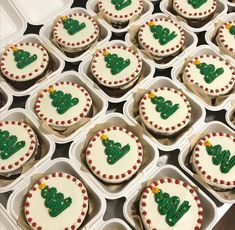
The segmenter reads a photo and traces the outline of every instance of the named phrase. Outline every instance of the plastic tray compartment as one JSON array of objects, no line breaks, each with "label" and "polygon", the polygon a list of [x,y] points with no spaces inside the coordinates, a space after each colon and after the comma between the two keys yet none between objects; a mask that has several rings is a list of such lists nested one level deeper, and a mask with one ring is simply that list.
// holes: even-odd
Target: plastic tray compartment
[{"label": "plastic tray compartment", "polygon": [[[89,49],[79,56],[73,58],[71,57],[66,56],[59,48],[55,46],[51,40],[52,33],[54,21],[55,19],[54,17],[51,21],[43,26],[40,31],[40,35],[45,42],[51,47],[59,54],[61,58],[68,62],[77,62],[81,61],[88,55],[94,52],[96,48],[97,45],[100,45],[105,43],[109,41],[111,37],[111,31],[107,29],[105,25],[104,26],[104,21],[103,19],[99,19],[98,21],[101,35],[98,43],[93,48]],[[68,10],[67,10],[60,13],[60,15],[66,15],[76,13],[84,13],[84,14],[92,16],[86,9],[82,8],[73,8]]]},{"label": "plastic tray compartment", "polygon": [[112,218],[114,219],[110,219],[106,221],[100,221],[102,222],[94,226],[94,230],[100,229],[98,230],[131,230],[131,229],[123,220],[116,218]]},{"label": "plastic tray compartment", "polygon": [[[143,0],[144,5],[144,9],[143,13],[135,22],[136,22],[144,18],[148,15],[152,14],[154,7],[152,3],[148,0]],[[104,22],[106,27],[115,34],[120,36],[125,34],[125,32],[127,32],[130,27],[134,22],[133,22],[128,25],[124,28],[120,29],[117,29],[115,28],[106,21]],[[97,7],[98,0],[89,0],[87,3],[86,7],[91,14],[96,15],[99,13],[98,6]]]},{"label": "plastic tray compartment", "polygon": [[[183,89],[182,91],[188,99],[192,108],[192,118],[191,123],[190,123],[188,128],[171,144],[170,145],[162,144],[145,129],[145,132],[157,146],[160,149],[164,151],[170,151],[179,148],[187,139],[189,135],[200,127],[204,120],[206,115],[205,109],[188,93]],[[173,81],[166,77],[158,76],[157,77],[149,81],[142,85],[141,84],[141,89],[146,89],[150,91],[159,87],[169,87],[173,88],[180,89]],[[124,113],[126,117],[134,123],[136,124],[139,123],[135,120],[135,116],[133,113],[133,109],[132,111],[135,95],[132,96],[130,96],[124,106]]]},{"label": "plastic tray compartment", "polygon": [[198,28],[193,27],[189,25],[184,21],[177,16],[172,13],[171,10],[173,0],[162,0],[160,4],[160,8],[162,12],[167,14],[171,16],[177,20],[178,18],[178,22],[183,25],[190,30],[197,33],[204,31],[206,31],[210,25],[211,25],[215,22],[217,18],[219,18],[225,14],[227,13],[228,7],[224,0],[217,0],[217,9],[216,9],[214,18],[207,23],[203,26]]},{"label": "plastic tray compartment", "polygon": [[7,209],[17,222],[19,212],[22,208],[22,205],[25,199],[25,195],[27,194],[29,188],[31,177],[35,174],[49,174],[55,172],[64,172],[72,175],[80,179],[85,185],[87,189],[89,198],[89,204],[92,211],[86,218],[84,222],[83,229],[86,230],[92,229],[92,225],[98,220],[102,217],[106,209],[106,204],[105,200],[102,195],[89,180],[84,173],[77,168],[71,161],[65,158],[57,158],[56,160],[50,161],[38,168],[29,176],[24,180],[24,182],[19,185],[10,196],[7,205]]},{"label": "plastic tray compartment", "polygon": [[138,199],[138,196],[143,190],[150,182],[158,179],[164,177],[169,177],[178,179],[186,182],[191,186],[196,189],[196,191],[202,204],[203,211],[204,215],[203,216],[203,220],[201,230],[203,230],[208,229],[206,230],[212,229],[216,222],[218,218],[217,217],[217,210],[215,205],[213,201],[200,189],[187,177],[178,169],[174,166],[170,165],[166,165],[156,169],[156,168],[151,171],[142,181],[141,185],[137,185],[134,189],[127,194],[126,195],[126,201],[123,208],[124,215],[127,221],[135,228],[135,223],[131,215],[131,210],[133,202],[137,199]]},{"label": "plastic tray compartment", "polygon": [[223,15],[223,17],[217,19],[214,24],[211,25],[208,29],[205,35],[206,42],[215,50],[219,52],[225,56],[227,58],[235,65],[235,59],[229,55],[227,54],[217,46],[214,42],[214,40],[216,36],[217,35],[216,30],[218,31],[219,28],[216,28],[218,24],[223,23],[230,21],[234,21],[235,19],[235,13],[228,13],[230,14]]},{"label": "plastic tray compartment", "polygon": [[[112,97],[105,93],[98,84],[94,82],[92,75],[90,72],[90,67],[93,56],[91,55],[85,59],[79,66],[79,71],[88,82],[93,85],[93,87],[97,89],[101,92],[102,92],[106,100],[113,103],[119,103],[125,101],[130,94],[141,84],[154,77],[153,76],[155,71],[153,67],[143,58],[142,57],[143,67],[145,69],[144,73],[145,77],[132,88],[127,93],[120,97]],[[102,45],[103,46],[97,47],[100,49],[114,45],[122,45],[128,47],[127,43],[123,42],[125,41],[117,40],[112,40],[112,41]]]},{"label": "plastic tray compartment", "polygon": [[233,124],[231,120],[232,116],[235,112],[235,98],[234,96],[234,100],[230,102],[226,105],[226,110],[227,110],[225,118],[226,118],[226,120],[230,127],[232,127],[235,131],[235,126],[234,122]]},{"label": "plastic tray compartment", "polygon": [[[234,97],[234,92],[235,94],[234,88],[233,91],[221,104],[217,105],[210,105],[203,101],[200,97],[196,95],[181,82],[179,81],[178,77],[181,72],[182,71],[185,64],[185,59],[182,59],[180,60],[174,64],[171,74],[173,81],[181,88],[185,90],[191,94],[195,99],[196,100],[203,104],[206,109],[213,111],[218,111],[224,109],[226,104]],[[224,59],[224,57],[219,53],[209,46],[207,45],[202,45],[200,46],[199,46],[192,52],[187,55],[187,58],[193,58],[197,56],[203,55],[205,54],[218,56]]]},{"label": "plastic tray compartment", "polygon": [[13,181],[13,182],[6,186],[2,187],[0,187],[0,193],[4,193],[8,191],[14,190],[15,187],[26,177],[31,173],[40,165],[44,162],[51,158],[51,157],[55,150],[55,144],[50,138],[39,131],[39,126],[38,124],[30,115],[25,109],[21,109],[17,108],[18,109],[13,109],[7,112],[1,119],[1,121],[11,121],[15,120],[17,121],[22,120],[20,121],[27,119],[27,122],[33,129],[37,135],[37,137],[41,140],[41,144],[43,142],[47,153],[44,157],[40,159],[37,163],[33,165],[31,169],[30,169],[24,173],[23,173]]},{"label": "plastic tray compartment", "polygon": [[228,10],[229,12],[233,12],[235,9],[235,2],[233,2],[233,3],[228,0],[226,0],[228,5]]},{"label": "plastic tray compartment", "polygon": [[[84,163],[81,157],[82,152],[85,147],[85,141],[87,134],[89,130],[85,131],[87,132],[83,132],[83,138],[78,139],[74,141],[70,148],[69,154],[69,158],[77,164],[80,169],[84,171],[90,180],[91,180],[107,199],[117,199],[121,197],[130,190],[130,188],[138,183],[148,170],[152,168],[157,163],[159,155],[157,148],[155,148],[152,142],[146,135],[140,136],[138,131],[136,131],[137,138],[138,136],[144,148],[144,160],[139,170],[135,176],[128,181],[115,188],[111,185],[104,183],[97,179],[94,175]],[[90,129],[94,127],[96,124],[100,124],[107,123],[118,126],[127,128],[131,126],[133,127],[133,123],[130,122],[125,119],[124,116],[118,113],[111,113],[106,116],[96,121]]]},{"label": "plastic tray compartment", "polygon": [[[32,86],[25,90],[20,91],[16,89],[9,83],[8,83],[2,75],[0,75],[0,81],[3,80],[6,82],[6,90],[10,92],[13,96],[24,96],[28,95],[34,90],[41,85],[41,84],[49,79],[53,78],[58,73],[62,71],[65,65],[64,61],[56,55],[54,51],[44,43],[38,35],[34,34],[29,34],[21,37],[14,41],[16,43],[26,42],[30,42],[37,43],[43,46],[48,52],[51,58],[52,60],[53,58],[54,68],[53,66],[54,71],[50,73],[47,77],[40,81],[36,83]],[[1,52],[0,55],[0,59],[1,59],[3,52]]]},{"label": "plastic tray compartment", "polygon": [[[185,56],[186,53],[188,53],[197,46],[198,39],[195,33],[192,32],[185,27],[181,25],[182,29],[184,30],[185,36],[185,49],[172,59],[169,61],[165,63],[160,64],[155,62],[156,61],[152,60],[141,52],[142,51],[138,49],[139,52],[142,57],[146,57],[147,61],[154,67],[160,69],[170,68],[177,60]],[[161,13],[155,13],[157,14],[149,15],[141,20],[138,21],[133,24],[135,26],[139,26],[139,27],[149,20],[157,18],[169,18],[169,16],[165,14]],[[125,39],[125,40],[130,46],[134,46],[134,45],[131,40],[130,35],[130,33],[127,33]],[[174,21],[176,21],[178,23],[177,19],[176,19],[172,17],[171,19]]]},{"label": "plastic tray compartment", "polygon": [[91,85],[81,78],[78,72],[72,71],[66,71],[68,72],[64,72],[59,76],[58,76],[50,81],[40,86],[40,88],[30,96],[26,103],[26,108],[29,112],[34,118],[36,120],[40,123],[40,120],[35,112],[35,103],[37,99],[38,93],[41,90],[56,82],[69,81],[77,83],[85,88],[89,93],[92,99],[95,103],[98,113],[93,117],[85,124],[69,136],[64,138],[62,137],[57,136],[53,134],[50,135],[53,140],[58,143],[65,143],[70,142],[74,140],[76,136],[80,134],[82,137],[82,132],[89,127],[90,124],[99,117],[104,115],[108,107],[108,104],[104,99],[102,94],[96,90],[93,89]]},{"label": "plastic tray compartment", "polygon": [[0,108],[0,119],[1,117],[5,111],[7,111],[11,105],[13,101],[13,97],[12,96],[9,92],[5,90],[5,83],[0,83],[0,94],[2,95],[4,102],[4,104],[2,108]]},{"label": "plastic tray compartment", "polygon": [[223,197],[222,196],[219,192],[217,192],[213,189],[206,183],[195,173],[188,168],[189,160],[192,149],[196,144],[199,140],[201,138],[207,134],[213,132],[222,132],[229,133],[234,135],[234,131],[222,123],[217,121],[215,121],[204,124],[199,131],[193,135],[195,136],[191,136],[191,141],[189,140],[187,145],[182,148],[178,157],[178,160],[181,167],[191,176],[195,179],[205,188],[215,197],[221,202],[224,203],[235,203],[235,197],[231,199],[227,199]]}]

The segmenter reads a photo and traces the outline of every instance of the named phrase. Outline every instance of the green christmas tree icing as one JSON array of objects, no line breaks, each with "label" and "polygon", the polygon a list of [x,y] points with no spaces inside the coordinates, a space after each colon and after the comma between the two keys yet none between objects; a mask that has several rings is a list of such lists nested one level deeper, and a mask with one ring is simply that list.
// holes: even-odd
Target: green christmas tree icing
[{"label": "green christmas tree icing", "polygon": [[130,151],[130,145],[128,144],[123,147],[122,146],[119,142],[116,142],[116,144],[113,140],[109,140],[108,136],[105,134],[104,133],[101,137],[102,143],[105,147],[105,153],[107,156],[107,162],[112,165],[114,164]]},{"label": "green christmas tree icing", "polygon": [[111,0],[111,2],[114,6],[115,4],[115,9],[118,10],[118,11],[123,9],[130,5],[131,5],[132,1],[133,0]]},{"label": "green christmas tree icing", "polygon": [[104,51],[103,55],[105,58],[105,62],[107,62],[106,66],[111,69],[112,76],[113,75],[115,75],[119,73],[123,70],[130,65],[130,59],[125,60],[121,57],[117,57],[119,56],[116,54],[111,54],[106,51]]},{"label": "green christmas tree icing", "polygon": [[68,34],[73,35],[84,29],[86,26],[86,25],[83,21],[81,24],[78,20],[70,18],[64,17],[62,17],[62,22],[64,26],[65,29],[67,30]]},{"label": "green christmas tree icing", "polygon": [[188,0],[188,2],[191,6],[192,5],[193,8],[196,9],[200,8],[201,6],[207,2],[207,0]]},{"label": "green christmas tree icing", "polygon": [[172,197],[167,193],[164,192],[156,187],[153,190],[154,194],[154,198],[156,202],[158,205],[158,210],[161,215],[166,215],[165,219],[167,223],[169,226],[173,226],[187,213],[191,206],[190,206],[188,201],[182,201],[184,202],[180,204],[180,198],[177,196],[172,196]]},{"label": "green christmas tree icing", "polygon": [[57,108],[57,112],[60,114],[64,114],[65,113],[71,108],[79,103],[79,99],[77,98],[72,98],[72,95],[68,93],[65,94],[63,91],[57,91],[52,87],[49,88],[50,97],[52,100],[52,105]]},{"label": "green christmas tree icing", "polygon": [[156,111],[160,113],[161,118],[165,120],[166,119],[167,119],[172,115],[180,108],[178,103],[173,105],[171,101],[169,100],[166,101],[162,96],[157,97],[155,94],[151,93],[150,92],[149,97],[154,105],[156,105]]},{"label": "green christmas tree icing", "polygon": [[66,198],[65,199],[63,194],[59,192],[56,191],[58,190],[54,187],[49,188],[49,187],[42,183],[39,186],[40,191],[41,189],[41,197],[45,199],[44,206],[49,209],[49,214],[51,217],[55,217],[57,216],[70,206],[72,202],[72,198],[70,197]]},{"label": "green christmas tree icing", "polygon": [[213,64],[210,64],[202,63],[197,59],[194,63],[199,70],[200,68],[200,74],[204,75],[204,79],[206,83],[210,84],[211,83],[221,75],[224,73],[224,68],[217,68],[217,70]]},{"label": "green christmas tree icing", "polygon": [[153,34],[153,37],[158,40],[159,40],[160,45],[165,45],[176,37],[177,37],[177,35],[175,31],[171,32],[170,31],[168,28],[164,28],[163,26],[159,25],[155,25],[154,21],[149,23],[150,30]]},{"label": "green christmas tree icing", "polygon": [[22,50],[24,49],[18,49],[15,47],[13,47],[13,54],[15,58],[15,62],[17,62],[16,66],[17,66],[18,69],[22,69],[37,60],[37,55],[35,54],[31,56],[29,52],[27,51]]},{"label": "green christmas tree icing", "polygon": [[230,24],[229,22],[226,26],[226,27],[229,31],[229,32],[232,36],[233,34],[235,38],[235,26]]},{"label": "green christmas tree icing", "polygon": [[207,141],[203,144],[206,146],[206,150],[208,154],[208,155],[212,156],[212,161],[214,165],[220,165],[220,171],[223,173],[228,173],[235,165],[235,156],[234,154],[231,158],[231,152],[228,150],[223,150],[221,145],[217,145],[213,146],[209,141]]},{"label": "green christmas tree icing", "polygon": [[0,158],[4,160],[5,160],[9,158],[14,154],[18,152],[20,150],[25,147],[25,141],[17,141],[17,137],[14,135],[10,135],[10,133],[8,131],[0,130]]}]

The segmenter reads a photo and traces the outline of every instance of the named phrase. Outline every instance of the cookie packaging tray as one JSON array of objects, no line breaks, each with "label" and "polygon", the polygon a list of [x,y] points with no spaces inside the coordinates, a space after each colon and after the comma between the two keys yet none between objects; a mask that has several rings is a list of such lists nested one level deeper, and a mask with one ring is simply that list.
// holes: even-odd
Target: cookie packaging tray
[{"label": "cookie packaging tray", "polygon": [[[218,23],[235,20],[235,4],[225,0],[218,0],[218,7],[215,17],[202,28],[193,28],[171,13],[170,8],[171,0],[144,0],[144,12],[142,16],[122,29],[115,29],[98,13],[97,0],[86,0],[86,8],[72,7],[77,0],[5,0],[0,2],[0,58],[6,45],[23,41],[41,43],[49,52],[54,64],[54,70],[44,79],[28,89],[21,91],[16,90],[0,76],[0,93],[4,96],[5,104],[0,110],[0,120],[25,120],[34,130],[43,142],[47,151],[44,157],[11,183],[0,188],[0,229],[7,230],[20,229],[17,223],[24,197],[28,190],[32,177],[36,174],[43,174],[58,171],[69,173],[78,178],[86,185],[90,199],[90,211],[81,228],[85,230],[123,230],[138,229],[138,223],[133,215],[133,205],[138,199],[145,186],[154,179],[168,176],[185,181],[197,190],[205,214],[201,230],[211,230],[235,202],[234,195],[230,197],[215,191],[201,180],[189,167],[188,161],[193,145],[205,132],[214,131],[223,131],[234,134],[235,126],[230,120],[235,111],[235,91],[218,105],[214,106],[207,104],[180,82],[178,77],[185,63],[189,58],[202,53],[218,55],[229,60],[235,65],[234,59],[220,51],[213,41],[214,32]],[[87,135],[96,125],[105,123],[133,129],[135,134],[140,138],[146,152],[144,162],[137,174],[129,181],[120,186],[114,186],[103,183],[94,176],[88,168],[82,156],[87,142]],[[62,81],[70,81],[75,82],[85,87],[91,96],[95,105],[96,114],[86,123],[70,135],[65,137],[57,136],[41,129],[41,123],[35,112],[35,102],[40,91],[50,85]],[[169,144],[155,138],[139,124],[138,116],[133,110],[136,100],[147,90],[165,86],[181,90],[190,102],[194,112],[189,127]],[[124,45],[136,51],[142,58],[144,69],[144,76],[130,91],[118,98],[112,97],[105,93],[93,80],[89,71],[91,60],[97,49],[101,49],[113,45]],[[180,54],[165,64],[157,64],[133,44],[133,31],[146,21],[159,17],[169,17],[181,25],[185,33],[186,45]],[[92,47],[78,57],[72,58],[67,56],[57,48],[51,40],[52,27],[57,17],[76,12],[82,12],[95,18],[99,25],[101,36],[98,42]],[[214,119],[206,117],[207,112],[211,113],[225,110],[225,119],[228,125],[217,121],[206,121]],[[36,26],[42,25],[36,34],[25,34],[27,23]],[[15,99],[28,96],[24,108],[16,108]],[[205,39],[208,45],[199,45],[197,34],[205,30]],[[61,151],[60,156],[68,154],[68,158],[54,158],[55,149]],[[65,154],[61,145],[68,146],[70,146]],[[165,68],[173,68],[165,74]],[[66,71],[71,68],[70,62],[74,66],[73,70]],[[119,204],[125,200],[123,207]],[[154,11],[157,6],[158,10]],[[121,210],[119,214],[117,210]]]}]

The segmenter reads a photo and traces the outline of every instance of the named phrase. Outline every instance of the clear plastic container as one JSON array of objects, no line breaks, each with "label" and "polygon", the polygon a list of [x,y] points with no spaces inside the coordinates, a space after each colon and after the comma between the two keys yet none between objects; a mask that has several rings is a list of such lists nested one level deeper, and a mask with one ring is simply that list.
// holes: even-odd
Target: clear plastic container
[{"label": "clear plastic container", "polygon": [[11,105],[13,101],[13,98],[11,94],[7,91],[5,89],[6,86],[5,83],[1,82],[3,83],[0,82],[0,92],[3,97],[5,105],[4,103],[4,105],[1,109],[0,107],[0,119],[4,113],[5,112],[8,110]]},{"label": "clear plastic container", "polygon": [[131,229],[123,220],[116,218],[112,218],[114,219],[110,219],[106,221],[101,221],[99,224],[95,225],[93,230],[98,230],[96,229],[103,230],[131,230]]},{"label": "clear plastic container", "polygon": [[228,5],[228,12],[234,12],[235,8],[235,2],[233,2],[233,3],[227,0],[226,0]]},{"label": "clear plastic container", "polygon": [[235,130],[235,126],[234,122],[233,124],[231,120],[232,116],[235,112],[235,98],[234,96],[234,100],[233,100],[226,105],[226,112],[227,110],[226,114],[225,119],[226,117],[226,121],[229,125],[231,127]]}]

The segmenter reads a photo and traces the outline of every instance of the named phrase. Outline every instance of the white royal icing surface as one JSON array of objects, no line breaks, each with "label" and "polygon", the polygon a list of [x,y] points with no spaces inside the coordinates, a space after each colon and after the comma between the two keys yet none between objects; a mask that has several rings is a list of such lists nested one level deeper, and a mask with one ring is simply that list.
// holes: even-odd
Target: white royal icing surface
[{"label": "white royal icing surface", "polygon": [[[32,145],[31,142],[33,139],[36,143],[36,137],[34,132],[32,131],[29,133],[27,129],[31,129],[28,125],[26,129],[21,125],[11,124],[9,121],[9,124],[3,124],[3,126],[0,126],[0,130],[4,131],[8,131],[10,135],[15,135],[17,138],[17,142],[21,141],[25,141],[25,146],[7,159],[1,159],[1,156],[0,159],[0,172],[1,174],[10,173],[16,171],[16,170],[21,168],[31,157],[33,155],[36,148],[36,144]],[[25,157],[25,153],[30,153],[29,157]],[[29,150],[30,146],[34,146],[32,150]],[[8,165],[12,165],[12,168],[8,169]],[[2,170],[2,166],[5,166],[5,170]],[[15,161],[16,162],[20,163],[17,165],[15,165]],[[30,135],[34,135],[31,139]],[[19,159],[24,158],[24,161]]]},{"label": "white royal icing surface", "polygon": [[[227,135],[219,136],[221,135],[214,136],[211,134],[210,138],[206,137],[205,136],[205,140],[202,141],[202,145],[199,144],[200,140],[198,143],[195,147],[193,153],[192,157],[193,161],[192,162],[194,167],[197,172],[203,179],[205,181],[209,184],[217,187],[226,189],[230,188],[234,188],[235,186],[232,182],[235,181],[235,166],[227,173],[222,173],[220,169],[220,165],[214,165],[212,161],[212,156],[208,155],[207,151],[206,150],[206,146],[204,146],[205,141],[207,141],[207,140],[211,142],[213,146],[217,145],[221,145],[222,146],[222,150],[229,150],[231,154],[230,158],[235,155],[235,141],[232,140],[235,138],[231,138],[225,136]],[[206,179],[209,174],[213,178],[212,180]],[[218,181],[217,183],[216,183],[212,181],[215,177]],[[219,181],[221,180],[225,181],[224,185],[223,183],[222,185]],[[199,164],[195,164],[195,160],[199,160]],[[199,165],[200,166],[202,167],[202,171],[198,170]],[[204,176],[201,172],[203,171],[207,172]],[[229,185],[225,184],[229,181],[231,184]],[[195,151],[196,148],[199,148],[199,151]],[[198,158],[195,154],[199,154]]]},{"label": "white royal icing surface", "polygon": [[[100,136],[99,137],[93,136],[97,139],[94,141],[92,141],[93,137],[88,145],[87,151],[90,151],[90,155],[86,155],[86,160],[93,173],[102,180],[111,183],[119,183],[129,179],[136,173],[141,165],[136,163],[139,158],[142,162],[142,156],[138,156],[141,152],[143,156],[143,150],[138,150],[138,147],[142,145],[136,142],[137,137],[133,138],[131,131],[127,134],[125,129],[121,131],[120,129],[114,130],[111,126],[111,130],[109,132],[106,128],[103,133],[107,135],[109,139],[114,141],[115,143],[117,142],[121,143],[122,147],[128,144],[130,145],[130,151],[127,153],[114,164],[109,164],[107,161],[107,156],[105,153],[105,147],[102,142],[101,138],[100,138],[102,134],[101,131],[99,132]],[[113,175],[114,177],[113,179],[109,179],[109,175]],[[123,173],[127,175],[124,177],[120,177]],[[90,159],[92,161],[92,165],[88,163]],[[137,167],[136,169],[132,169],[135,164]],[[96,168],[94,171],[91,166],[95,166]],[[102,175],[107,174],[107,176],[105,179]],[[120,175],[118,179],[115,178],[116,175]],[[128,170],[131,170],[131,173],[127,173]],[[100,170],[100,174],[95,173]],[[89,147],[89,144],[92,144],[92,147]]]},{"label": "white royal icing surface", "polygon": [[[111,70],[111,69],[106,66],[108,62],[105,62],[105,57],[103,56],[103,52],[104,50],[100,50],[96,53],[98,56],[95,55],[92,61],[91,68],[93,75],[97,80],[99,83],[105,86],[110,87],[114,87],[126,85],[128,83],[132,81],[138,77],[141,71],[142,67],[142,60],[137,54],[132,51],[129,50],[129,48],[125,49],[119,48],[116,45],[115,49],[114,47],[109,47],[105,49],[106,50],[111,54],[116,54],[120,57],[121,57],[125,60],[130,59],[130,64],[119,73],[115,75],[112,75]],[[135,77],[131,77],[132,74]],[[98,77],[96,76],[98,73]]]},{"label": "white royal icing surface", "polygon": [[[142,25],[140,29],[139,36],[138,35],[139,42],[143,48],[148,49],[150,53],[154,54],[153,55],[162,57],[171,55],[175,53],[181,49],[184,43],[184,42],[181,44],[182,39],[184,40],[184,33],[181,27],[174,22],[169,19],[161,18],[156,18],[158,19],[151,20],[151,22],[154,22],[156,26],[160,25],[164,28],[168,28],[170,31],[170,33],[174,32],[178,35],[177,36],[166,44],[165,45],[161,45],[159,41],[159,39],[154,38],[154,34],[151,32],[149,24],[150,21]],[[143,43],[145,42],[145,43],[150,47],[146,48]],[[151,47],[153,47],[155,51],[151,50]]]},{"label": "white royal icing surface", "polygon": [[[173,7],[176,12],[186,18],[193,19],[202,19],[206,17],[215,11],[216,8],[215,6],[215,9],[211,9],[213,8],[213,4],[217,4],[215,0],[208,0],[202,5],[199,8],[195,9],[194,9],[192,5],[188,3],[188,0],[173,0]],[[176,6],[177,4],[179,7],[178,9]],[[184,10],[179,10],[182,9]],[[196,12],[196,16],[195,14]]]},{"label": "white royal icing surface", "polygon": [[[41,195],[41,191],[38,184],[33,185],[37,188],[36,191],[30,190],[32,196],[30,199],[26,199],[26,202],[29,202],[29,207],[26,208],[29,212],[28,217],[32,218],[32,222],[30,224],[33,229],[37,229],[38,226],[42,226],[42,229],[53,230],[64,230],[67,226],[70,230],[72,225],[76,225],[76,229],[81,223],[76,222],[82,211],[87,212],[88,207],[88,201],[83,200],[84,196],[87,196],[87,192],[84,186],[80,187],[79,188],[78,183],[82,183],[77,178],[75,182],[65,177],[69,174],[63,173],[63,177],[58,177],[60,176],[52,177],[50,174],[48,180],[42,179],[39,181],[50,187],[56,187],[57,191],[63,194],[64,198],[71,197],[72,201],[71,205],[57,216],[56,217],[52,217],[49,215],[48,208],[46,208],[44,204],[45,200]],[[37,225],[36,227],[33,227],[32,224],[34,221]],[[83,207],[84,202],[87,204],[85,209]],[[85,214],[81,219],[83,220],[85,218]],[[82,189],[85,190],[85,193],[82,193]]]},{"label": "white royal icing surface", "polygon": [[[215,59],[213,56],[209,55],[202,55],[204,56],[197,57],[195,58],[187,64],[185,70],[183,74],[183,78],[185,79],[188,84],[199,85],[203,86],[204,88],[203,90],[205,94],[213,96],[223,95],[229,92],[233,87],[235,82],[233,72],[234,74],[234,69],[229,65],[227,64],[225,60],[221,60],[217,55]],[[214,65],[216,69],[221,67],[224,69],[224,73],[217,77],[212,83],[207,83],[204,79],[204,75],[200,74],[200,70],[194,63],[195,59],[199,59],[201,63],[206,63],[207,65],[212,64]],[[192,82],[191,84],[190,79],[194,80],[193,84]],[[233,84],[229,84],[229,82],[233,82]],[[205,88],[209,88],[206,92]],[[218,88],[219,92],[215,92]],[[210,91],[213,90],[213,92]]]},{"label": "white royal icing surface", "polygon": [[[10,48],[6,49],[4,54],[3,57],[5,60],[1,60],[1,64],[2,62],[3,64],[1,67],[2,72],[3,72],[5,77],[6,77],[11,80],[18,81],[27,81],[35,78],[39,76],[44,72],[47,67],[49,59],[49,56],[46,50],[40,45],[37,48],[38,44],[32,45],[32,43],[22,43],[20,44],[15,45],[18,49],[22,49],[29,52],[31,56],[35,54],[37,55],[37,59],[35,61],[21,69],[17,68],[15,58],[13,54],[13,50]],[[23,76],[21,75],[26,75],[25,79],[20,77],[18,79],[14,76]],[[4,67],[8,73],[9,74],[5,74],[3,70]],[[15,75],[12,77],[9,75],[11,74]],[[29,75],[31,72],[31,76]]]},{"label": "white royal icing surface", "polygon": [[[72,95],[72,98],[78,98],[79,100],[78,104],[72,107],[63,114],[59,114],[57,111],[57,107],[52,106],[53,99],[50,98],[50,94],[48,90],[48,89],[42,91],[43,98],[39,97],[37,103],[36,101],[36,106],[39,105],[40,107],[39,112],[36,111],[40,118],[40,114],[42,114],[49,119],[53,119],[53,122],[50,122],[51,125],[58,126],[69,126],[77,122],[72,119],[76,117],[79,119],[77,120],[81,119],[79,116],[83,111],[87,104],[89,104],[88,109],[87,107],[87,112],[83,112],[85,117],[89,112],[91,107],[92,101],[92,100],[87,91],[82,87],[80,85],[78,89],[77,84],[72,85],[70,81],[68,85],[65,81],[65,83],[59,83],[52,85],[54,89],[54,90],[58,91],[60,90],[64,92],[65,95],[67,93]],[[61,124],[62,121],[69,121],[67,120],[71,120],[71,124],[65,123],[66,124]],[[56,121],[59,121],[59,124],[56,124]]]},{"label": "white royal icing surface", "polygon": [[[151,98],[149,98],[149,93],[145,94],[145,95],[141,100],[139,106],[140,115],[142,120],[146,126],[148,128],[157,133],[165,133],[172,134],[177,132],[183,128],[189,123],[190,119],[186,120],[186,116],[191,116],[191,113],[187,112],[192,108],[187,107],[190,106],[190,105],[186,97],[183,94],[183,98],[180,94],[182,94],[181,92],[177,90],[178,93],[174,93],[175,89],[171,88],[171,90],[167,90],[167,88],[164,88],[164,90],[160,90],[158,87],[157,92],[153,91],[150,92],[154,94],[159,97],[161,96],[166,100],[164,101],[170,100],[172,103],[172,105],[177,104],[179,104],[179,109],[168,118],[166,119],[162,119],[161,117],[161,113],[156,111],[156,104],[151,103]],[[171,130],[166,131],[166,128],[171,128],[173,125],[175,128],[174,130],[170,129]],[[181,125],[182,126],[177,126],[178,123],[183,123],[181,122],[186,121],[186,123]],[[154,127],[155,123],[158,127]],[[152,121],[153,125],[150,125]],[[184,101],[187,100],[186,102]],[[145,118],[147,117],[148,119]]]},{"label": "white royal icing surface", "polygon": [[[170,229],[177,230],[194,230],[195,226],[197,226],[198,214],[198,210],[197,203],[194,199],[194,197],[187,188],[183,187],[182,184],[168,183],[166,182],[162,184],[158,183],[157,187],[171,196],[178,196],[180,199],[180,205],[181,203],[182,205],[183,201],[188,201],[190,206],[191,206],[189,210],[184,214],[174,226],[169,226],[165,220],[166,216],[167,215],[161,215],[158,210],[158,204],[155,200],[154,198],[154,194],[149,188],[149,193],[143,193],[148,197],[144,199],[141,196],[140,205],[140,210],[141,216],[143,220],[147,220],[147,219],[151,220],[151,224],[150,225],[145,222],[147,221],[144,221],[144,223],[146,230],[159,229],[166,230]],[[143,200],[146,204],[147,205],[143,208],[147,212],[147,216],[142,215],[142,213],[143,209],[141,205],[141,204]],[[153,187],[155,187],[154,184]]]}]

